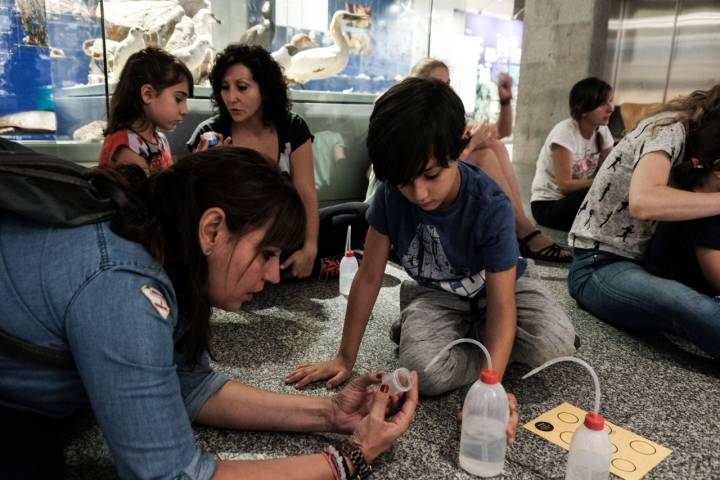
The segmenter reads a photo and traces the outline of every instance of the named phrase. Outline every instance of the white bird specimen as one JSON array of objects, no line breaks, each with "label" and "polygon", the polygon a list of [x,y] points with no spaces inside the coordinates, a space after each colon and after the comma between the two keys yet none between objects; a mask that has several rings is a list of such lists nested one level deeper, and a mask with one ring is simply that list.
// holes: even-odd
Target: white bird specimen
[{"label": "white bird specimen", "polygon": [[190,45],[195,39],[195,28],[193,19],[187,16],[183,16],[180,21],[176,24],[172,33],[166,44],[163,47],[166,51],[170,51]]},{"label": "white bird specimen", "polygon": [[210,47],[210,42],[206,39],[198,37],[192,45],[185,47],[179,48],[170,52],[185,64],[188,69],[192,71],[200,66],[205,59],[207,51]]},{"label": "white bird specimen", "polygon": [[292,37],[291,41],[287,43],[275,51],[270,54],[282,68],[287,68],[291,60],[291,58],[301,50],[305,48],[318,45],[306,34],[304,33],[298,33]]},{"label": "white bird specimen", "polygon": [[268,0],[263,3],[261,11],[263,18],[262,23],[254,26],[241,35],[238,43],[249,45],[258,45],[266,49],[269,48],[275,35],[275,25],[273,17],[274,15],[272,1]]},{"label": "white bird specimen", "polygon": [[221,21],[212,13],[210,9],[205,8],[198,11],[192,19],[194,24],[195,35],[199,38],[203,38],[209,40],[212,44],[212,27],[216,24],[221,24]]},{"label": "white bird specimen", "polygon": [[200,10],[204,8],[211,9],[211,4],[210,0],[177,0],[177,2],[184,10],[186,15],[192,18]]},{"label": "white bird specimen", "polygon": [[303,84],[311,80],[333,77],[343,70],[347,64],[349,57],[349,47],[346,39],[342,31],[342,21],[363,20],[369,19],[367,14],[355,14],[345,11],[337,11],[333,16],[329,28],[333,41],[333,45],[328,47],[308,48],[291,57],[291,60],[285,71],[286,78],[292,82]]},{"label": "white bird specimen", "polygon": [[[85,54],[94,60],[101,60],[103,57],[102,42],[102,38],[96,38],[92,39],[84,40],[82,48]],[[112,58],[112,52],[114,52],[119,42],[108,39],[106,39],[106,49],[108,53],[108,60],[111,64]]]},{"label": "white bird specimen", "polygon": [[116,44],[112,53],[113,57],[112,75],[115,79],[119,79],[120,74],[129,57],[133,54],[146,47],[143,34],[143,30],[139,27],[132,27],[129,31],[127,37]]}]

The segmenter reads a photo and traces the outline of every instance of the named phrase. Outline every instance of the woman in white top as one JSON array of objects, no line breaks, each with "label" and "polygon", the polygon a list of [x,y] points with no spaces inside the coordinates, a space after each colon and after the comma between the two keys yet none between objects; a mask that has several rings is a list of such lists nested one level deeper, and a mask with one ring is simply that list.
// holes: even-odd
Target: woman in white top
[{"label": "woman in white top", "polygon": [[540,152],[536,166],[535,176],[532,183],[531,208],[536,221],[542,226],[568,231],[599,167],[613,146],[612,135],[607,125],[613,110],[612,86],[597,78],[591,77],[577,82],[570,91],[569,102],[571,117],[556,124],[549,134]]}]

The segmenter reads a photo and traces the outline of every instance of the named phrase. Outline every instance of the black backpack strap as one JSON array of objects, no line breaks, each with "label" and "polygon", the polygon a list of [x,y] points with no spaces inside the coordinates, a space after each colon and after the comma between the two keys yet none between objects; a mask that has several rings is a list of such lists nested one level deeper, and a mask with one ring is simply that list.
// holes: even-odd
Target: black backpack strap
[{"label": "black backpack strap", "polygon": [[72,354],[69,352],[39,346],[0,330],[0,355],[22,363],[32,364],[37,366],[64,369],[75,369],[75,363]]},{"label": "black backpack strap", "polygon": [[0,210],[8,211],[41,224],[56,227],[70,227],[99,222],[112,218],[118,206],[127,203],[124,191],[115,183],[90,169],[70,161],[32,151],[20,145],[8,141],[0,142]]}]

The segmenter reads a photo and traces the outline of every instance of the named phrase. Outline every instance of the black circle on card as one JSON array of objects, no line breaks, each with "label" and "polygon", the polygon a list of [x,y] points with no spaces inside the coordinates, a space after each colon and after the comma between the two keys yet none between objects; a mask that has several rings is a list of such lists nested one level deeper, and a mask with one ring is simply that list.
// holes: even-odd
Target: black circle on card
[{"label": "black circle on card", "polygon": [[570,445],[574,431],[564,431],[560,433],[560,440],[567,444]]},{"label": "black circle on card", "polygon": [[623,472],[629,472],[627,473],[633,472],[637,470],[637,466],[631,462],[625,459],[621,458],[616,458],[611,461],[612,466],[619,470]]},{"label": "black circle on card", "polygon": [[572,424],[578,423],[580,420],[577,416],[571,413],[567,412],[561,412],[557,414],[557,418],[563,422],[565,423]]},{"label": "black circle on card", "polygon": [[640,440],[632,440],[629,445],[632,449],[637,452],[644,455],[653,455],[658,451],[655,447],[648,443]]},{"label": "black circle on card", "polygon": [[535,423],[535,427],[539,430],[545,432],[549,432],[554,430],[554,426],[547,422],[541,421]]}]

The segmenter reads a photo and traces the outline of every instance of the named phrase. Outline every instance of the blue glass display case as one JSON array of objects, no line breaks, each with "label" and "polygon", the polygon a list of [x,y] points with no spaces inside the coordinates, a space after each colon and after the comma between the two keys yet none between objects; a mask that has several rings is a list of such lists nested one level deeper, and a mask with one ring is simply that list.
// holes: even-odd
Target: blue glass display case
[{"label": "blue glass display case", "polygon": [[[451,65],[452,84],[464,100],[468,116],[490,121],[497,113],[496,93],[492,81],[497,71],[508,71],[517,82],[522,26],[508,15],[490,16],[466,9],[468,2],[459,0],[367,0],[359,2],[319,0],[0,0],[0,135],[23,142],[32,148],[91,165],[97,160],[109,102],[120,69],[120,48],[140,49],[144,45],[160,46],[175,54],[198,47],[203,61],[192,68],[195,78],[195,97],[190,101],[191,114],[168,136],[174,157],[186,154],[184,143],[196,125],[212,114],[207,77],[215,53],[234,41],[261,43],[285,66],[294,110],[305,118],[315,136],[316,184],[321,204],[363,198],[368,160],[364,145],[367,123],[375,97],[405,76],[418,59],[432,54]],[[512,0],[501,0],[492,6],[504,3],[512,12]]]}]

